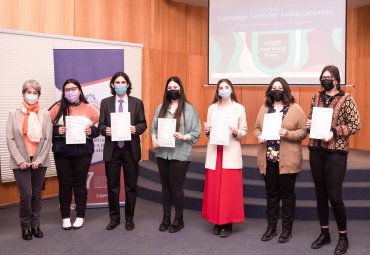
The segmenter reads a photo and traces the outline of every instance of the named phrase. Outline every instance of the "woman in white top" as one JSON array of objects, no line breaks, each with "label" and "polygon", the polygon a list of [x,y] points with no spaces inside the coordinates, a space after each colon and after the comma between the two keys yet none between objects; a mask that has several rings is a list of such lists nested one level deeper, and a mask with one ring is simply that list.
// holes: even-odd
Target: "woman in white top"
[{"label": "woman in white top", "polygon": [[[238,102],[232,83],[227,79],[221,79],[218,83],[213,102],[208,108],[207,121],[204,125],[204,130],[207,137],[210,138],[212,132],[212,123],[215,123],[216,118],[221,118],[226,125],[229,140],[228,145],[218,145],[211,143],[211,138],[208,143],[205,167],[206,171],[202,216],[208,221],[214,223],[213,233],[222,237],[226,237],[230,235],[232,231],[232,222],[244,222],[243,182],[242,173],[242,157],[240,141],[247,133],[247,128],[245,108]],[[213,129],[216,133],[215,127]]]}]

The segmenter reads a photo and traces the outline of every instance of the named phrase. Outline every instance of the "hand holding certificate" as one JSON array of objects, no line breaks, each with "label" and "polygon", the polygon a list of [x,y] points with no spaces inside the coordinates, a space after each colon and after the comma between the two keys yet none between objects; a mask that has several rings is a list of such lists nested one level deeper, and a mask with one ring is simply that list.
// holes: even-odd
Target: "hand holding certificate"
[{"label": "hand holding certificate", "polygon": [[158,118],[158,128],[157,132],[159,146],[162,147],[169,147],[174,148],[175,146],[175,139],[174,134],[176,131],[176,119]]},{"label": "hand holding certificate", "polygon": [[317,107],[313,107],[312,118],[312,122],[310,130],[310,138],[315,139],[322,139],[327,138],[329,134],[331,129],[331,124],[332,120],[333,110],[332,108]]},{"label": "hand holding certificate", "polygon": [[116,113],[111,113],[111,135],[112,141],[129,141],[131,140],[130,121],[130,112],[114,112]]},{"label": "hand holding certificate", "polygon": [[86,117],[84,116],[67,116],[65,117],[66,123],[66,144],[86,144],[86,138],[85,129],[87,125]]},{"label": "hand holding certificate", "polygon": [[215,113],[212,114],[211,124],[212,128],[210,134],[210,144],[219,145],[229,145],[230,132],[229,125],[229,120],[225,115],[221,114],[215,112]]},{"label": "hand holding certificate", "polygon": [[279,112],[275,113],[266,113],[264,116],[263,127],[262,134],[262,138],[265,140],[280,140],[280,136],[279,132],[280,128],[281,130],[283,113],[282,112]]}]

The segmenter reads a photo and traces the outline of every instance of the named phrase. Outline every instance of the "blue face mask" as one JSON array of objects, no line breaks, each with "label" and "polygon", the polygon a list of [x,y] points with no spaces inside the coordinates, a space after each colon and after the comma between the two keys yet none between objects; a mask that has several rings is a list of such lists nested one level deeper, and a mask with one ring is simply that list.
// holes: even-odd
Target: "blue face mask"
[{"label": "blue face mask", "polygon": [[118,84],[114,86],[114,88],[117,95],[120,96],[124,95],[125,94],[127,90],[127,86],[126,85]]},{"label": "blue face mask", "polygon": [[223,90],[219,90],[218,95],[223,99],[228,99],[231,95],[231,90],[229,89],[221,89]]}]

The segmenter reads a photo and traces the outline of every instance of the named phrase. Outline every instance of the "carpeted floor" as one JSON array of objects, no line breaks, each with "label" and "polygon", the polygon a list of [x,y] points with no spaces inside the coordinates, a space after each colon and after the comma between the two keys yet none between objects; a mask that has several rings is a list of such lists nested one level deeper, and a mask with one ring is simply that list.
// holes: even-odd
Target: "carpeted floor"
[{"label": "carpeted floor", "polygon": [[[211,233],[212,225],[201,218],[200,213],[196,211],[185,210],[185,227],[182,231],[172,234],[166,232],[162,233],[157,230],[161,220],[161,205],[138,198],[135,219],[136,228],[132,231],[126,231],[123,223],[111,231],[105,230],[108,219],[108,208],[88,209],[84,227],[78,230],[64,231],[61,227],[61,220],[59,215],[57,199],[43,200],[42,223],[41,228],[45,234],[44,238],[27,241],[22,240],[18,223],[18,206],[15,205],[0,209],[0,254],[35,255],[45,254],[49,255],[58,254],[84,254],[95,255],[123,254],[127,255],[136,254],[140,255],[153,254],[186,254],[213,255],[222,254],[229,255],[240,254],[302,255],[308,254],[321,255],[333,254],[338,235],[335,230],[335,223],[331,221],[332,229],[332,243],[318,250],[312,250],[309,246],[319,233],[318,221],[296,221],[292,240],[285,244],[279,244],[276,237],[268,242],[260,242],[260,237],[264,231],[266,225],[265,220],[247,218],[245,223],[234,224],[234,233],[228,238],[223,239]],[[370,246],[370,221],[348,221],[350,247],[348,255],[364,255],[369,254]],[[125,210],[122,208],[122,216]]]}]

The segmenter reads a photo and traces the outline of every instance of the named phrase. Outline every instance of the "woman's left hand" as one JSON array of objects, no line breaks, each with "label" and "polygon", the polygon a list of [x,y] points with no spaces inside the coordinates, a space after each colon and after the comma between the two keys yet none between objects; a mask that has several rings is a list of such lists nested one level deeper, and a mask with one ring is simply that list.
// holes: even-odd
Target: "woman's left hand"
[{"label": "woman's left hand", "polygon": [[37,169],[40,167],[38,166],[42,164],[41,163],[37,161],[32,162],[30,165],[32,168],[33,169]]},{"label": "woman's left hand", "polygon": [[91,128],[90,127],[86,127],[85,130],[85,134],[87,135],[91,135]]},{"label": "woman's left hand", "polygon": [[237,137],[238,133],[238,128],[234,127],[230,127],[230,129],[232,133],[233,136],[236,137]]},{"label": "woman's left hand", "polygon": [[322,138],[323,141],[327,142],[333,139],[333,133],[331,130],[330,132],[326,137]]},{"label": "woman's left hand", "polygon": [[131,134],[135,134],[136,132],[136,127],[134,126],[130,126],[130,130]]},{"label": "woman's left hand", "polygon": [[175,132],[174,135],[175,139],[180,140],[187,140],[186,137],[186,135],[184,135],[178,132]]},{"label": "woman's left hand", "polygon": [[287,132],[287,129],[281,128],[279,131],[279,135],[282,137],[284,137]]}]

